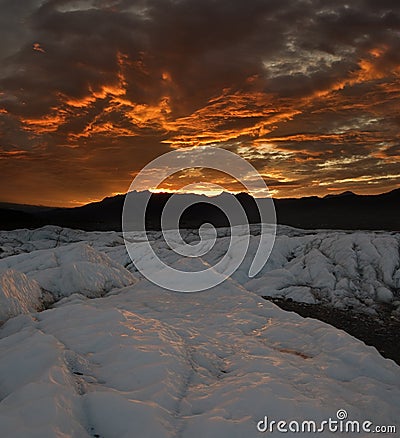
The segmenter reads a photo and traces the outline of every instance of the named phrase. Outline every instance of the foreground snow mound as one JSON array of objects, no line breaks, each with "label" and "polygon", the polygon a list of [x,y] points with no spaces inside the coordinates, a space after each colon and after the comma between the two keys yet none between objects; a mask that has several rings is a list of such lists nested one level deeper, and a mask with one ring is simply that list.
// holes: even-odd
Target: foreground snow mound
[{"label": "foreground snow mound", "polygon": [[10,269],[0,273],[0,323],[5,321],[10,318],[23,313],[33,312],[41,309],[42,305],[41,298],[41,289],[36,281],[28,278],[25,274]]},{"label": "foreground snow mound", "polygon": [[25,274],[28,278],[36,281],[43,290],[51,294],[54,300],[69,296],[74,293],[80,293],[88,297],[99,297],[115,288],[121,288],[135,283],[136,279],[133,274],[128,271],[122,266],[112,260],[105,254],[82,242],[79,242],[51,249],[34,251],[29,253],[8,257],[0,260],[0,270],[12,269]]},{"label": "foreground snow mound", "polygon": [[[108,297],[90,300],[82,296],[72,296],[58,303],[56,308],[30,316],[19,316],[8,321],[0,330],[0,429],[7,438],[32,437],[43,438],[61,436],[80,438],[98,436],[106,438],[156,437],[207,438],[258,437],[257,424],[266,415],[272,420],[335,419],[338,409],[346,409],[351,420],[369,420],[375,425],[397,425],[400,400],[400,368],[391,361],[382,358],[375,349],[330,326],[286,312],[229,281],[209,291],[195,294],[178,294],[162,290],[143,280]],[[337,435],[325,430],[323,437],[333,437]],[[360,432],[359,437],[370,436]],[[286,436],[298,436],[287,432]]]}]

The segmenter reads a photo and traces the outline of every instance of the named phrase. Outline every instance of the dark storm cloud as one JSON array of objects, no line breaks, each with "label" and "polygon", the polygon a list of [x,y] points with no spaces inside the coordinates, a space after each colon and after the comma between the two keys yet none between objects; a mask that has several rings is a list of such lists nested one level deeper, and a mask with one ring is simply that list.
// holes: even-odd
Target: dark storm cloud
[{"label": "dark storm cloud", "polygon": [[[54,173],[68,166],[84,178],[86,188],[79,198],[107,195],[106,185],[115,192],[116,182],[126,181],[149,160],[173,147],[212,143],[228,148],[236,141],[235,151],[247,146],[246,157],[257,166],[274,165],[279,177],[270,177],[277,187],[300,185],[318,188],[313,181],[349,179],[350,170],[360,177],[368,163],[382,176],[396,173],[392,168],[391,157],[398,156],[398,121],[394,115],[399,106],[400,44],[400,9],[397,1],[356,0],[351,2],[338,1],[240,0],[144,0],[140,1],[114,0],[31,0],[23,2],[0,0],[0,60],[0,115],[4,120],[0,125],[0,148],[4,153],[22,151],[29,155],[5,155],[8,179],[23,169],[35,175],[35,190],[40,191],[48,172],[43,162],[51,163]],[[341,159],[353,160],[351,166],[327,168],[320,164]],[[264,141],[270,145],[269,151],[257,152]],[[102,170],[108,162],[112,163],[113,173]],[[71,184],[68,195],[79,191]],[[100,192],[94,188],[101,177]]]},{"label": "dark storm cloud", "polygon": [[[112,2],[89,2],[47,1],[27,18],[11,2],[4,4],[3,9],[14,8],[13,15],[20,15],[30,39],[21,44],[20,51],[8,61],[18,70],[3,81],[4,87],[29,103],[35,115],[57,103],[57,92],[77,98],[87,95],[89,86],[96,90],[104,84],[115,82],[119,69],[117,53],[126,54],[131,64],[126,74],[128,97],[139,102],[157,101],[166,91],[161,77],[164,70],[170,73],[175,85],[173,100],[179,108],[193,110],[226,87],[243,90],[249,77],[257,75],[261,79],[254,85],[270,92],[291,93],[308,93],[314,89],[325,88],[351,68],[356,68],[357,56],[378,44],[397,43],[381,62],[387,62],[398,57],[398,39],[390,32],[400,28],[399,16],[384,6],[367,9],[365,2],[353,2],[347,9],[336,2],[305,2],[255,0],[251,2],[235,1],[182,1]],[[320,50],[325,57],[303,72],[297,71],[308,64],[299,50],[313,51]],[[279,56],[283,67],[270,79],[267,60]],[[355,50],[356,56],[347,56],[333,65],[326,64],[328,56],[340,56],[348,49]],[[32,45],[39,41],[46,53],[38,53],[32,50]],[[34,105],[35,97],[41,101]],[[10,29],[4,33],[10,35]]]}]

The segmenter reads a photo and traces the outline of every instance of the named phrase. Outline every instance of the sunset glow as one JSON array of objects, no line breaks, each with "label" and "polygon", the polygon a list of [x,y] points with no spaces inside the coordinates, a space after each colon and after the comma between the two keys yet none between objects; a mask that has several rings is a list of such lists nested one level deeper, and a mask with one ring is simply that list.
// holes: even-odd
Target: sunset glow
[{"label": "sunset glow", "polygon": [[[362,0],[353,2],[229,1],[106,1],[32,1],[25,5],[7,0],[3,2],[0,50],[0,125],[1,201],[66,206],[78,205],[126,191],[134,175],[153,159],[169,150],[196,146],[213,145],[233,151],[250,161],[265,179],[274,197],[292,197],[327,194],[351,190],[360,193],[379,193],[399,187],[400,178],[400,8],[396,2]],[[213,182],[235,192],[240,189],[235,182],[201,172],[196,193],[208,192],[201,181]],[[156,190],[173,191],[196,181],[193,174],[169,182]]]}]

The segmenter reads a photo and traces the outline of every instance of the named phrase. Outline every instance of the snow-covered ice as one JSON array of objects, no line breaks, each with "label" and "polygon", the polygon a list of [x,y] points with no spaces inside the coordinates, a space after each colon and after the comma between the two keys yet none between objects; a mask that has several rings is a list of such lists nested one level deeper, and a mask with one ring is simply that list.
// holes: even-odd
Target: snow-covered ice
[{"label": "snow-covered ice", "polygon": [[[301,301],[322,302],[345,308],[350,305],[372,313],[380,303],[398,299],[400,286],[399,234],[374,232],[304,231],[281,226],[270,259],[260,274],[251,279],[246,276],[257,237],[254,227],[249,256],[231,279],[208,291],[188,294],[175,293],[158,288],[140,276],[127,255],[120,233],[94,233],[50,227],[40,229],[0,232],[0,320],[5,321],[0,330],[0,435],[8,438],[33,437],[93,437],[112,438],[149,437],[214,438],[263,436],[256,429],[257,422],[266,415],[273,420],[334,419],[337,409],[346,409],[350,419],[369,420],[376,425],[398,425],[400,398],[400,368],[392,361],[381,357],[377,351],[343,332],[321,322],[284,311],[259,295],[281,295]],[[204,256],[204,265],[217,260],[226,244],[226,231],[220,229],[214,252]],[[180,261],[153,232],[154,245],[173,265],[180,266]],[[195,232],[186,231],[186,241],[196,240]],[[49,309],[41,311],[51,300],[55,303]],[[325,430],[323,437],[336,436]]]},{"label": "snow-covered ice", "polygon": [[[257,243],[258,226],[253,226],[249,255],[232,277],[236,282],[247,289],[260,295],[284,297],[303,302],[328,304],[344,309],[349,307],[373,314],[380,304],[400,300],[400,234],[387,232],[314,231],[299,230],[284,226],[279,227],[273,250],[266,265],[256,277],[250,279],[247,274]],[[135,281],[132,275],[140,277],[128,256],[121,233],[113,232],[87,232],[49,226],[34,230],[0,231],[0,266],[0,272],[7,268],[25,273],[29,279],[37,280],[42,288],[49,290],[59,298],[75,292],[100,296],[110,287],[122,287]],[[217,242],[211,252],[203,257],[204,261],[211,264],[218,260],[226,249],[228,229],[219,229]],[[160,232],[149,232],[149,238],[154,241],[158,252],[164,259],[176,262],[178,258],[160,238]],[[183,237],[189,243],[199,238],[193,230],[183,230]],[[79,271],[85,272],[92,268],[90,283]],[[60,275],[62,269],[63,281]]]},{"label": "snow-covered ice", "polygon": [[133,274],[102,252],[83,242],[73,242],[68,245],[47,249],[42,249],[5,258],[0,260],[0,273],[6,269],[18,272],[40,285],[41,289],[49,294],[56,300],[70,295],[74,293],[82,293],[89,297],[97,297],[105,294],[114,288],[120,288],[133,284],[137,281]]},{"label": "snow-covered ice", "polygon": [[0,322],[23,313],[33,312],[39,310],[42,306],[42,291],[38,283],[32,279],[28,279],[25,274],[11,269],[9,269],[0,273]]}]

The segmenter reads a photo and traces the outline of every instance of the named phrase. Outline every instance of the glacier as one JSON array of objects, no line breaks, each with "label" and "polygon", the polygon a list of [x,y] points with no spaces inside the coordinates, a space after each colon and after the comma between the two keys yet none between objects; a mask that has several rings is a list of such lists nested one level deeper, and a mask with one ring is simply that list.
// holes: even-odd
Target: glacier
[{"label": "glacier", "polygon": [[[387,232],[308,231],[279,226],[273,251],[262,271],[254,279],[247,276],[259,229],[252,225],[249,254],[235,273],[222,284],[204,292],[185,294],[168,291],[154,285],[140,275],[128,256],[121,232],[90,232],[47,226],[40,229],[0,232],[0,430],[3,437],[102,437],[191,437],[262,437],[256,426],[264,416],[278,420],[323,420],[335,416],[338,409],[345,409],[351,420],[369,420],[375,425],[398,425],[400,398],[400,368],[391,360],[385,359],[372,347],[325,323],[282,310],[260,296],[279,296],[303,302],[327,304],[344,309],[351,307],[373,315],[381,305],[394,305],[400,298],[400,234]],[[219,229],[214,249],[197,261],[208,266],[218,260],[229,239],[229,229]],[[182,266],[182,259],[170,250],[157,231],[148,234],[160,254],[176,267]],[[182,230],[186,242],[198,240],[195,230]],[[337,434],[325,431],[323,437]]]}]

